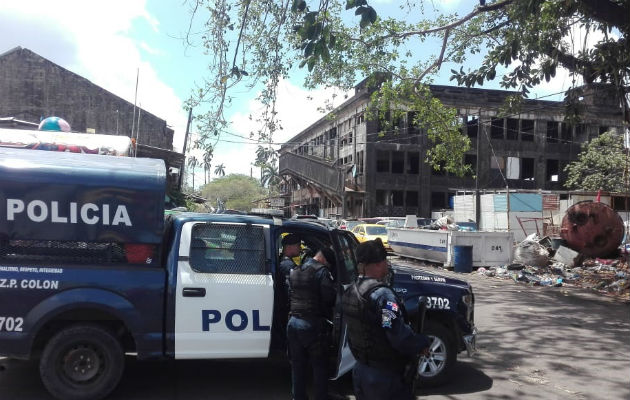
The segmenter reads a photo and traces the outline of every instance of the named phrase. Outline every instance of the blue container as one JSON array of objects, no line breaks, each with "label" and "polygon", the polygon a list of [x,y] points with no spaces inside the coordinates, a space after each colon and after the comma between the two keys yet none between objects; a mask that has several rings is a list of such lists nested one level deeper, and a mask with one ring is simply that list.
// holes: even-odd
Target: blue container
[{"label": "blue container", "polygon": [[472,272],[473,260],[473,246],[468,245],[466,246],[454,246],[454,271],[462,273],[468,273]]}]

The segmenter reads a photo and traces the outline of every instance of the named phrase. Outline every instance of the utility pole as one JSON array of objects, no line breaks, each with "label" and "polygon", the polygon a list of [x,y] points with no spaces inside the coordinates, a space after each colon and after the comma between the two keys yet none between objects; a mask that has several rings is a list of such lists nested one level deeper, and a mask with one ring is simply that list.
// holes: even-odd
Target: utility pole
[{"label": "utility pole", "polygon": [[181,192],[182,186],[182,181],[184,178],[184,174],[186,163],[186,153],[188,142],[188,140],[190,129],[192,118],[192,107],[189,111],[188,119],[185,134],[183,149],[182,153],[184,157],[184,161],[181,168],[179,182],[179,189]]}]

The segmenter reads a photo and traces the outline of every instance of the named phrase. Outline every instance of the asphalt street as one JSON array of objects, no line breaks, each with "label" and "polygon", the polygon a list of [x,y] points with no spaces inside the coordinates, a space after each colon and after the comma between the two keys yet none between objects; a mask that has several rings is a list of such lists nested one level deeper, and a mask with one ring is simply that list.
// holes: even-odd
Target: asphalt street
[{"label": "asphalt street", "polygon": [[[611,399],[630,400],[630,305],[581,289],[566,287],[534,287],[476,274],[462,274],[417,266],[423,269],[467,280],[473,285],[476,297],[475,319],[479,330],[478,353],[471,359],[461,353],[450,384],[434,389],[418,388],[418,398],[443,399],[481,399],[488,400],[511,399]],[[138,362],[129,357],[121,384],[108,399],[113,400],[290,399],[290,369],[285,360]],[[39,379],[36,363],[0,359],[0,399],[41,400],[50,399]],[[342,398],[353,399],[351,379],[348,375],[331,386]]]}]

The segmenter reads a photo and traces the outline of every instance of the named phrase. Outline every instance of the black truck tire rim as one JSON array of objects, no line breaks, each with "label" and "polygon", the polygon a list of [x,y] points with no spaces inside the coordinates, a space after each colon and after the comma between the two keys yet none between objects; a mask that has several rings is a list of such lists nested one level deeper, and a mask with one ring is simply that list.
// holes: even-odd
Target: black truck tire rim
[{"label": "black truck tire rim", "polygon": [[93,344],[87,343],[83,344],[76,344],[70,348],[60,357],[61,367],[64,376],[71,382],[75,384],[89,384],[98,378],[103,372],[105,368],[104,361],[104,357],[99,347]]},{"label": "black truck tire rim", "polygon": [[427,336],[431,339],[431,343],[429,347],[429,357],[421,357],[418,367],[418,374],[422,377],[426,378],[435,376],[442,372],[446,364],[447,358],[447,347],[444,341],[438,337],[430,335]]}]

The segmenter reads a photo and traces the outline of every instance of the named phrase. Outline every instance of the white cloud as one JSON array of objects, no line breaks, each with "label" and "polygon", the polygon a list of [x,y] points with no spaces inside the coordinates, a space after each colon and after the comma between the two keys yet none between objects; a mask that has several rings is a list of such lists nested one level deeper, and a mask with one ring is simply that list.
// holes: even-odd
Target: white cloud
[{"label": "white cloud", "polygon": [[433,3],[436,8],[442,9],[446,11],[452,11],[456,9],[459,5],[461,1],[462,0],[435,0]]},{"label": "white cloud", "polygon": [[[12,34],[10,38],[15,43],[4,50],[17,46],[27,47],[35,52],[88,79],[94,83],[130,102],[134,101],[136,74],[139,69],[138,103],[146,110],[167,121],[175,130],[175,149],[181,151],[186,121],[186,115],[182,108],[182,102],[171,88],[158,77],[156,71],[147,61],[143,60],[139,48],[130,36],[130,30],[134,21],[143,20],[157,33],[160,23],[146,11],[146,0],[113,0],[106,2],[97,2],[81,0],[50,1],[46,0],[32,0],[27,2],[5,2],[0,11],[0,18],[19,22],[15,24],[25,31],[36,32],[46,32],[45,35],[22,36],[19,31]],[[5,37],[0,43],[6,46],[9,39]],[[57,37],[62,45],[56,46]],[[150,47],[145,44],[144,49],[149,51]]]},{"label": "white cloud", "polygon": [[[324,116],[317,108],[324,106],[327,100],[332,101],[334,106],[337,106],[346,100],[343,92],[333,89],[321,89],[310,91],[301,88],[284,79],[279,84],[276,110],[283,129],[275,133],[273,139],[274,143],[282,143],[288,140]],[[226,173],[237,173],[249,175],[255,158],[257,144],[245,144],[252,142],[241,137],[249,137],[250,132],[256,132],[260,125],[255,121],[262,112],[262,106],[257,100],[249,100],[246,111],[234,113],[230,120],[231,132],[238,136],[223,134],[214,151],[212,173],[214,173],[214,165],[225,164]],[[253,168],[253,177],[260,178],[260,172],[258,168]],[[192,152],[197,158],[204,157],[200,149]],[[203,174],[197,173],[197,179],[203,179]],[[276,150],[281,146],[275,145]],[[335,100],[331,97],[336,94]]]},{"label": "white cloud", "polygon": [[150,45],[143,41],[142,40],[139,44],[140,47],[148,53],[154,55],[163,55],[165,54],[162,50],[151,47]]}]

